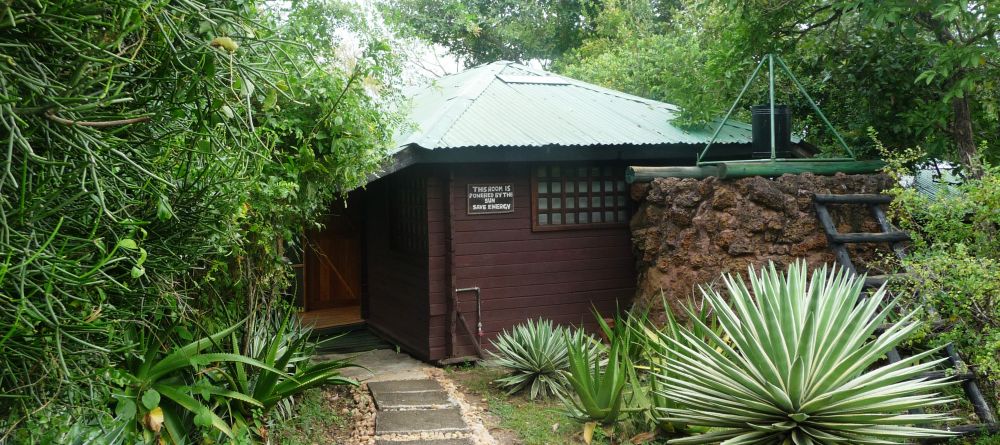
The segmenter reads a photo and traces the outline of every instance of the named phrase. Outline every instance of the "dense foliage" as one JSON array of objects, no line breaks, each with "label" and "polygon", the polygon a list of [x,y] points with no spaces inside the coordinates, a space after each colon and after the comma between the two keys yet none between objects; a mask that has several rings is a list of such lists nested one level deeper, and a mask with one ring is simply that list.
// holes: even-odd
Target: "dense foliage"
[{"label": "dense foliage", "polygon": [[591,19],[599,6],[598,2],[587,0],[575,0],[552,2],[542,1],[436,0],[397,0],[383,2],[386,18],[400,30],[402,35],[413,36],[446,46],[468,67],[500,60],[523,61],[533,59],[553,60],[564,52],[579,45],[592,27]]},{"label": "dense foliage", "polygon": [[[948,328],[928,337],[939,344],[952,341],[992,388],[993,401],[1000,401],[1000,166],[982,165],[980,178],[968,178],[959,184],[940,183],[935,189],[938,193],[930,194],[917,188],[900,186],[890,191],[895,197],[891,211],[894,220],[912,235],[913,243],[901,267],[909,274],[899,287],[903,294],[916,296],[915,304],[925,303],[936,311],[927,315],[933,321],[943,321]],[[889,173],[902,182],[914,173],[907,165],[921,154],[916,149],[901,152],[910,156],[896,156],[891,158]]]},{"label": "dense foliage", "polygon": [[[876,154],[866,129],[874,125],[889,146],[911,146],[918,142],[932,155],[954,159],[970,167],[980,141],[996,139],[1000,132],[1000,19],[1000,3],[988,1],[942,0],[925,1],[823,0],[766,1],[712,0],[611,0],[590,2],[587,7],[530,17],[531,29],[519,26],[520,10],[530,10],[537,2],[526,0],[501,1],[502,7],[483,8],[479,0],[451,0],[449,9],[464,11],[442,34],[442,22],[434,19],[406,21],[405,27],[461,56],[473,52],[472,63],[490,62],[501,58],[539,61],[568,76],[682,106],[686,123],[701,123],[725,113],[761,56],[773,51],[781,55],[856,151],[872,156]],[[792,105],[797,129],[822,150],[830,152],[836,149],[833,139],[789,81],[779,76],[778,100]],[[766,100],[766,80],[755,83],[740,109]],[[559,46],[540,51],[531,42],[560,42]],[[438,3],[415,0],[397,0],[389,4],[409,5]],[[578,14],[579,20],[567,28],[565,14]],[[473,30],[483,27],[482,33],[461,31],[463,22]],[[995,161],[996,148],[983,154]]]},{"label": "dense foliage", "polygon": [[714,427],[710,433],[669,441],[678,444],[730,443],[735,444],[904,443],[916,438],[947,436],[946,432],[911,425],[935,424],[947,419],[947,414],[911,411],[939,405],[950,400],[934,391],[951,383],[949,377],[934,379],[919,378],[943,359],[930,359],[933,349],[890,364],[878,364],[886,352],[908,338],[919,326],[915,311],[901,317],[879,334],[875,333],[894,311],[895,302],[885,302],[885,288],[859,300],[864,279],[839,269],[829,274],[824,266],[809,275],[804,260],[791,265],[786,273],[779,273],[772,265],[757,274],[750,272],[750,288],[740,278],[725,277],[726,297],[710,289],[702,291],[725,335],[706,338],[682,327],[678,337],[666,336],[675,352],[666,362],[670,376],[662,376],[663,394],[681,406],[662,410],[665,417],[676,423]]},{"label": "dense foliage", "polygon": [[[293,4],[290,11],[269,11],[254,2],[65,2],[12,1],[1,6],[0,43],[5,49],[0,66],[0,114],[4,156],[0,157],[0,403],[0,443],[15,433],[20,441],[52,443],[71,436],[58,433],[71,425],[107,425],[129,418],[136,406],[157,407],[134,391],[142,385],[131,370],[151,355],[168,355],[197,338],[236,325],[236,329],[214,345],[215,353],[254,359],[251,338],[261,342],[281,341],[277,326],[287,310],[282,295],[290,284],[287,255],[299,248],[295,237],[340,193],[360,185],[379,165],[394,122],[385,111],[395,92],[384,87],[394,65],[383,44],[369,38],[364,55],[351,61],[333,52],[335,26],[351,26],[338,7],[322,2]],[[171,378],[190,384],[210,362],[233,362],[226,355],[179,367]],[[183,405],[191,400],[221,409],[214,394],[188,388],[172,401]],[[243,359],[249,383],[266,369]],[[211,432],[209,413],[199,412],[193,421]]]}]

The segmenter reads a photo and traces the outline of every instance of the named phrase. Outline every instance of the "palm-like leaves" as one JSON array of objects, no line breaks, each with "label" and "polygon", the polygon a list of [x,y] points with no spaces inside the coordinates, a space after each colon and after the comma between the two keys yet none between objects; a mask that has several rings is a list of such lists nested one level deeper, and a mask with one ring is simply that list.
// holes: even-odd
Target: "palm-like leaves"
[{"label": "palm-like leaves", "polygon": [[492,344],[497,351],[490,354],[497,359],[497,363],[511,371],[509,375],[497,380],[501,386],[508,389],[508,394],[512,394],[530,387],[529,395],[532,400],[539,395],[544,397],[561,393],[565,385],[565,371],[568,367],[566,344],[564,340],[564,329],[553,326],[552,321],[540,319],[535,321],[529,319],[526,323],[513,327],[510,333],[503,331]]},{"label": "palm-like leaves", "polygon": [[873,339],[869,340],[894,308],[892,301],[880,309],[885,293],[883,288],[868,298],[858,300],[864,280],[839,270],[829,275],[825,267],[814,272],[810,281],[803,261],[791,266],[786,276],[776,271],[773,264],[756,275],[751,272],[752,294],[741,279],[725,278],[730,302],[717,292],[702,289],[725,335],[725,341],[692,315],[693,330],[681,327],[677,336],[662,335],[675,351],[667,357],[667,374],[659,376],[664,396],[683,406],[660,411],[674,423],[715,427],[712,433],[669,441],[678,444],[720,443],[727,444],[892,444],[915,438],[948,435],[942,431],[914,426],[947,420],[943,414],[907,414],[903,412],[949,401],[930,392],[949,383],[942,379],[927,379],[919,377],[941,360],[926,360],[933,350],[867,371],[889,350],[906,338],[918,327],[911,312]]},{"label": "palm-like leaves", "polygon": [[279,402],[299,394],[311,388],[326,384],[341,385],[358,385],[355,380],[341,376],[340,369],[354,366],[350,360],[332,360],[311,364],[310,359],[315,350],[315,345],[309,339],[312,329],[301,325],[293,314],[289,314],[264,350],[260,352],[259,361],[290,374],[278,373],[263,368],[255,381],[248,382],[244,368],[238,362],[236,374],[241,388],[245,388],[262,404],[265,413],[275,407]]}]

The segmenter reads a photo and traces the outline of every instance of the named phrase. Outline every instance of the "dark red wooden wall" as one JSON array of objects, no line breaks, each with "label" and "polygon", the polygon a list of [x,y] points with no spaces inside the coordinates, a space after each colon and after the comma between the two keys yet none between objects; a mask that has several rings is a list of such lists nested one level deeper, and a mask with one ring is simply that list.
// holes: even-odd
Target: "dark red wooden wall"
[{"label": "dark red wooden wall", "polygon": [[[429,360],[447,359],[448,293],[452,290],[450,273],[454,273],[455,287],[481,287],[484,337],[481,344],[488,349],[490,340],[502,331],[531,318],[543,317],[561,324],[595,326],[591,306],[610,316],[619,305],[627,308],[635,287],[635,270],[628,227],[533,232],[531,216],[531,165],[526,163],[438,166],[428,182],[429,282]],[[514,212],[509,214],[466,215],[466,192],[468,183],[509,183],[514,183]],[[474,329],[476,319],[474,293],[461,293],[459,308]],[[475,355],[475,350],[463,329],[458,328],[455,356]],[[451,228],[447,223],[446,201],[450,168],[453,176],[451,183]],[[448,233],[454,236],[454,254],[449,272]]]},{"label": "dark red wooden wall", "polygon": [[[561,324],[596,328],[590,308],[595,307],[609,317],[618,306],[628,308],[636,283],[629,229],[624,225],[616,227],[532,232],[531,163],[413,166],[370,184],[366,191],[366,236],[368,324],[420,359],[435,361],[449,358],[447,346],[449,338],[448,297],[454,288],[481,287],[484,336],[481,343],[484,348],[502,331],[531,318],[543,317]],[[413,178],[423,178],[426,189],[426,253],[404,252],[392,246],[390,234],[394,219],[402,216],[392,211],[393,188],[413,187]],[[514,183],[514,213],[475,216],[466,214],[466,192],[468,183]],[[472,356],[477,353],[469,335],[456,325],[454,357]],[[475,293],[459,293],[459,309],[474,330],[476,321]]]},{"label": "dark red wooden wall", "polygon": [[422,174],[418,169],[398,173],[370,184],[366,191],[366,222],[367,300],[367,324],[418,358],[429,359],[428,340],[428,254],[404,250],[392,245],[391,228],[393,219],[400,216],[393,212],[391,206],[394,201],[393,187],[405,187],[412,183],[413,176]]}]

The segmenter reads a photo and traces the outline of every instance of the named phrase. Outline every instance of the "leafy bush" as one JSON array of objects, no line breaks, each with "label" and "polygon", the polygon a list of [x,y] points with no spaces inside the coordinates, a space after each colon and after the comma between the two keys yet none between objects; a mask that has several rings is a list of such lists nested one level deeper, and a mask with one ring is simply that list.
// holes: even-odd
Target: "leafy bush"
[{"label": "leafy bush", "polygon": [[[33,1],[14,0],[3,7],[13,17],[0,28],[0,45],[5,48],[0,70],[0,126],[5,146],[0,163],[0,371],[0,442],[63,443],[116,429],[127,410],[112,413],[112,407],[125,405],[142,394],[123,395],[148,353],[157,361],[194,340],[249,316],[248,320],[210,353],[257,357],[246,350],[252,337],[271,338],[291,281],[290,252],[302,249],[295,240],[339,194],[356,187],[381,164],[395,121],[390,112],[394,91],[384,85],[395,66],[387,48],[372,39],[363,38],[364,54],[348,63],[334,52],[338,16],[315,1],[296,2],[286,17],[257,0],[235,2]],[[231,396],[211,395],[194,397],[220,418],[230,419]],[[190,387],[197,364],[162,376]],[[197,375],[207,380],[215,376],[215,370]],[[198,407],[199,422],[210,418]],[[249,375],[262,367],[246,364]]]},{"label": "leafy bush", "polygon": [[490,352],[500,365],[511,370],[510,374],[497,380],[501,387],[506,388],[510,395],[525,389],[529,389],[529,398],[534,399],[539,396],[545,397],[561,393],[566,383],[565,371],[569,368],[564,328],[556,326],[549,320],[539,319],[535,321],[529,319],[525,323],[513,327],[509,333],[505,330],[492,342],[496,352]]},{"label": "leafy bush", "polygon": [[[987,379],[982,382],[992,384],[995,401],[1000,405],[1000,166],[983,165],[977,168],[979,176],[967,178],[959,185],[943,185],[938,193],[929,196],[914,188],[899,186],[889,191],[895,198],[890,210],[895,223],[910,233],[913,240],[902,266],[910,274],[895,289],[906,295],[919,295],[920,301],[911,301],[912,305],[924,303],[935,310],[929,314],[930,321],[944,321],[950,328],[927,338],[934,344],[954,343],[963,354]],[[922,155],[918,150],[910,150],[889,159],[888,173],[899,181],[914,173],[907,165]]]},{"label": "leafy bush", "polygon": [[[247,439],[266,438],[268,428],[267,419],[275,406],[313,387],[324,384],[357,384],[339,375],[339,369],[351,365],[346,361],[334,361],[312,364],[307,361],[315,345],[308,341],[310,330],[286,319],[275,336],[260,336],[258,342],[264,347],[258,359],[240,354],[236,333],[245,323],[240,322],[213,334],[162,353],[154,338],[149,338],[145,354],[132,362],[128,370],[110,370],[111,378],[121,386],[115,393],[115,414],[113,420],[101,426],[79,424],[71,433],[107,444],[131,443],[138,439],[148,443],[159,437],[167,443],[186,443],[198,438],[215,442],[243,438]],[[234,352],[223,352],[227,342]]]},{"label": "leafy bush", "polygon": [[896,443],[919,438],[950,435],[942,431],[911,426],[946,421],[945,414],[900,414],[907,410],[934,406],[948,400],[929,392],[949,384],[949,378],[927,380],[919,377],[942,360],[929,360],[932,350],[868,371],[888,350],[903,341],[920,326],[910,312],[880,334],[875,332],[894,311],[895,301],[883,305],[884,287],[868,298],[858,300],[864,280],[838,269],[830,275],[825,267],[815,271],[809,280],[805,262],[796,262],[783,274],[775,270],[774,265],[750,274],[752,293],[741,279],[725,276],[729,299],[707,288],[702,291],[725,335],[720,337],[695,317],[690,317],[698,332],[679,326],[679,338],[667,337],[675,353],[666,358],[669,374],[661,379],[664,395],[683,406],[661,410],[672,422],[718,428],[710,433],[669,441],[676,444],[729,443],[863,444],[872,443]]},{"label": "leafy bush", "polygon": [[[317,345],[309,339],[313,329],[302,326],[295,314],[289,314],[267,342],[261,342],[260,347],[251,349],[256,352],[254,357],[257,362],[266,365],[249,373],[245,363],[237,361],[231,363],[226,380],[232,382],[237,391],[251,396],[259,405],[251,403],[241,405],[241,412],[249,418],[252,411],[258,407],[265,422],[271,412],[284,402],[290,402],[291,398],[309,389],[326,384],[357,385],[356,381],[340,376],[340,369],[353,366],[349,360],[340,359],[314,363],[311,360]],[[281,407],[280,418],[287,418],[291,412],[290,404]],[[258,428],[267,426],[259,423]]]}]

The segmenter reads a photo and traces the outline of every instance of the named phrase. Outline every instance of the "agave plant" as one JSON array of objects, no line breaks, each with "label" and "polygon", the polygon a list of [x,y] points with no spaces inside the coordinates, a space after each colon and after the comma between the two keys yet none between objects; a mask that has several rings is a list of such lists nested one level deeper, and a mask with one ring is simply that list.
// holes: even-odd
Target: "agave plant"
[{"label": "agave plant", "polygon": [[495,381],[502,387],[507,389],[509,395],[529,388],[529,396],[532,400],[540,395],[544,397],[561,393],[566,385],[565,373],[568,367],[566,344],[564,338],[564,329],[554,326],[550,320],[539,319],[535,321],[529,319],[526,323],[513,327],[509,333],[505,330],[492,342],[496,352],[490,352],[498,364],[510,370],[508,375]]},{"label": "agave plant", "polygon": [[[631,336],[634,348],[640,352],[634,366],[629,368],[629,379],[632,390],[630,403],[643,413],[645,423],[668,435],[689,435],[693,433],[706,431],[708,429],[676,424],[661,415],[661,411],[666,408],[677,408],[678,404],[664,395],[661,386],[661,379],[669,374],[666,364],[673,350],[665,337],[677,338],[679,334],[679,325],[671,312],[667,311],[665,315],[667,319],[664,329],[659,329],[646,313],[630,313],[626,321],[631,331]],[[697,306],[689,300],[687,307],[690,313],[694,314],[718,335],[723,335],[709,318],[708,310],[704,304]],[[665,295],[661,293],[662,307],[669,308]],[[697,327],[693,332],[700,338],[706,337]]]},{"label": "agave plant", "polygon": [[694,330],[680,326],[677,337],[663,335],[675,352],[667,356],[666,375],[659,376],[663,395],[682,406],[660,410],[674,423],[714,427],[710,433],[669,441],[673,444],[849,444],[900,443],[907,440],[948,435],[945,431],[916,426],[948,420],[944,414],[922,413],[919,409],[950,401],[932,392],[950,382],[920,377],[942,360],[929,360],[934,349],[894,363],[872,368],[886,352],[908,337],[918,327],[911,312],[876,336],[876,331],[893,311],[894,301],[882,306],[885,294],[884,288],[859,301],[864,279],[838,269],[831,274],[826,267],[816,270],[808,280],[805,262],[798,262],[781,275],[772,264],[757,275],[750,271],[752,294],[742,279],[725,276],[728,300],[715,291],[703,289],[704,295],[725,335],[717,335],[695,316],[691,317]]}]

